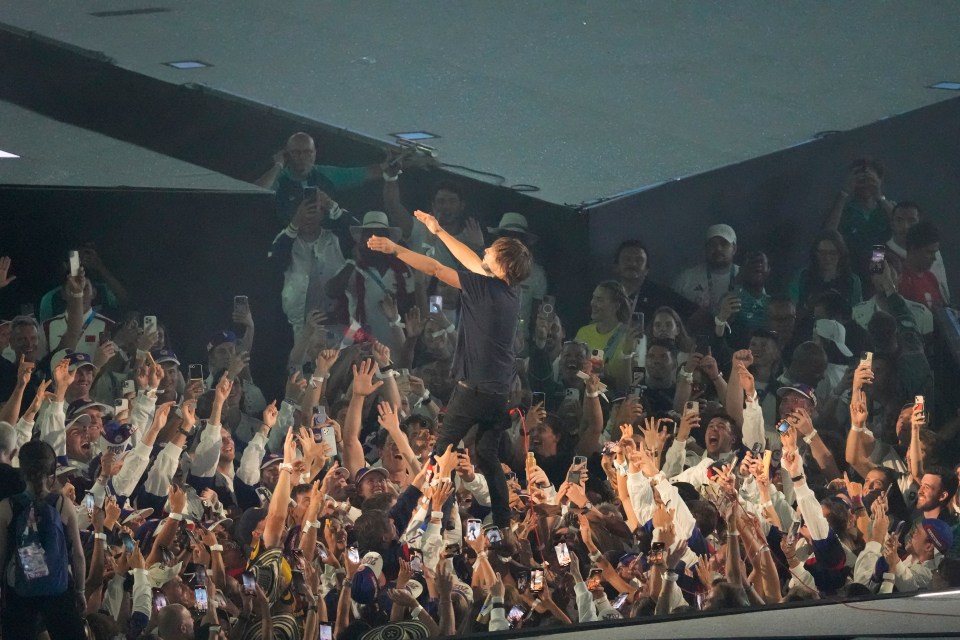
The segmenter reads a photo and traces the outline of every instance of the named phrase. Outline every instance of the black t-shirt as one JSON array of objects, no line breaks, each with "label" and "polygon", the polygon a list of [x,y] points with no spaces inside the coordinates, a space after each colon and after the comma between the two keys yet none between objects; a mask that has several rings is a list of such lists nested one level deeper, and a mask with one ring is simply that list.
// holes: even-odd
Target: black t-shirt
[{"label": "black t-shirt", "polygon": [[7,464],[0,463],[0,501],[23,492],[25,489],[25,485],[18,470]]},{"label": "black t-shirt", "polygon": [[452,371],[455,379],[464,381],[488,393],[508,393],[515,374],[515,357],[514,342],[517,331],[520,306],[518,290],[499,278],[476,274],[468,271],[458,271],[461,288],[460,305],[460,324]]}]

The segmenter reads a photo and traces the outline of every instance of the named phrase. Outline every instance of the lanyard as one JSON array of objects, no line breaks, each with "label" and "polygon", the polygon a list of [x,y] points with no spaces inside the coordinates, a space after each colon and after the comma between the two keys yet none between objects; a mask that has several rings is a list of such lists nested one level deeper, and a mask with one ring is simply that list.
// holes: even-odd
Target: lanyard
[{"label": "lanyard", "polygon": [[360,268],[358,268],[360,272],[364,277],[372,279],[381,289],[384,293],[388,294],[393,295],[394,292],[387,288],[380,276],[372,270],[368,270]]}]

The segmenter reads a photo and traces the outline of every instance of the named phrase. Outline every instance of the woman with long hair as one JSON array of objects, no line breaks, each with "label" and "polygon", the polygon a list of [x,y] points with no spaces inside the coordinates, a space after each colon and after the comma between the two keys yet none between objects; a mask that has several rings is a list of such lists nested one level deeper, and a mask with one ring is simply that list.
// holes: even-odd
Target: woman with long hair
[{"label": "woman with long hair", "polygon": [[51,640],[72,639],[82,640],[85,635],[82,613],[86,606],[85,592],[86,564],[80,537],[76,511],[71,500],[66,499],[55,489],[56,455],[52,447],[45,442],[36,440],[25,443],[19,452],[20,469],[26,488],[24,492],[0,502],[0,556],[5,562],[3,589],[6,602],[0,618],[4,638],[37,638],[45,627]]},{"label": "woman with long hair", "polygon": [[823,230],[816,237],[812,246],[808,265],[797,274],[790,286],[789,295],[797,307],[798,315],[802,314],[808,316],[812,314],[812,300],[814,296],[829,290],[836,290],[851,308],[862,301],[862,285],[860,279],[852,270],[848,249],[841,235],[837,231]]},{"label": "woman with long hair", "polygon": [[586,344],[591,351],[603,350],[603,367],[600,376],[620,389],[626,389],[629,385],[634,353],[640,337],[640,327],[629,326],[630,304],[623,286],[618,281],[604,281],[597,285],[590,300],[591,323],[580,328],[574,340]]}]

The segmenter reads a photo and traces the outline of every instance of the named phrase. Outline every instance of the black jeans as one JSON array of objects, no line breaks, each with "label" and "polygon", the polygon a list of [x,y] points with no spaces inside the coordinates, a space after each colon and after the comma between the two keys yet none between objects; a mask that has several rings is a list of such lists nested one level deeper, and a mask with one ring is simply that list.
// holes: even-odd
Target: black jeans
[{"label": "black jeans", "polygon": [[73,589],[69,588],[65,593],[53,596],[21,597],[17,595],[12,587],[6,587],[4,610],[2,616],[2,638],[6,640],[37,638],[44,627],[52,640],[85,640],[85,633],[83,620],[77,608],[77,600]]},{"label": "black jeans", "polygon": [[461,383],[454,385],[454,391],[448,404],[435,448],[437,455],[442,454],[450,444],[456,447],[473,425],[479,425],[473,450],[479,471],[486,477],[491,499],[493,523],[502,528],[509,528],[510,520],[509,495],[499,455],[500,438],[511,423],[510,419],[507,394],[489,393],[466,387]]}]

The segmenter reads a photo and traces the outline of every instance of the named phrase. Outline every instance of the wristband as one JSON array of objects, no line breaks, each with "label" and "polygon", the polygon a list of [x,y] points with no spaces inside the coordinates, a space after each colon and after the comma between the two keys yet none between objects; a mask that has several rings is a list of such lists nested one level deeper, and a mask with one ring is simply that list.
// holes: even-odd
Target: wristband
[{"label": "wristband", "polygon": [[858,433],[863,433],[867,431],[868,430],[864,427],[851,426],[851,431]]},{"label": "wristband", "polygon": [[405,324],[403,323],[400,315],[397,315],[394,319],[390,321],[389,326],[394,327],[405,328]]},{"label": "wristband", "polygon": [[457,331],[453,324],[451,324],[446,327],[445,332],[449,334],[453,334]]},{"label": "wristband", "polygon": [[443,512],[441,511],[431,511],[431,519],[443,520]]},{"label": "wristband", "polygon": [[94,537],[95,540],[100,540],[105,541],[106,539],[106,534],[101,532],[102,533],[94,533],[93,537]]},{"label": "wristband", "polygon": [[382,178],[384,182],[397,182],[400,173],[402,173],[402,170],[397,173],[398,174],[392,176],[388,174],[384,171],[382,173]]},{"label": "wristband", "polygon": [[305,520],[302,529],[303,533],[307,532],[312,528],[321,529],[319,521],[313,521]]},{"label": "wristband", "polygon": [[726,536],[728,537],[726,538],[735,537],[739,537],[739,532],[735,531],[727,531]]},{"label": "wristband", "polygon": [[222,552],[223,550],[223,545],[218,543],[210,546],[209,549],[212,552]]},{"label": "wristband", "polygon": [[503,603],[501,602],[499,603],[493,603],[491,606],[492,609],[503,609],[505,608]]},{"label": "wristband", "polygon": [[412,620],[416,620],[418,619],[420,614],[424,611],[423,607],[418,605],[415,609],[412,610],[410,615]]},{"label": "wristband", "polygon": [[585,395],[586,398],[597,398],[601,395],[599,391],[595,391],[593,392],[586,392]]},{"label": "wristband", "polygon": [[795,476],[791,476],[791,481],[794,483],[798,482],[802,480],[805,480],[805,475],[801,473],[800,475]]},{"label": "wristband", "polygon": [[693,380],[693,373],[688,372],[684,369],[680,369],[679,373],[679,377],[691,384]]},{"label": "wristband", "polygon": [[597,562],[602,556],[601,552],[597,550],[597,552],[589,554],[589,558],[594,562]]},{"label": "wristband", "polygon": [[283,472],[284,471],[292,473],[293,471],[293,465],[289,463],[281,463],[279,466],[279,471]]},{"label": "wristband", "polygon": [[818,433],[815,429],[808,435],[803,437],[803,439],[807,444],[811,444],[814,438],[818,437]]},{"label": "wristband", "polygon": [[583,509],[590,510],[594,509],[592,503],[588,501],[584,504]]},{"label": "wristband", "polygon": [[622,353],[620,357],[623,359],[628,360],[634,358],[636,354],[635,351],[634,352],[626,353]]},{"label": "wristband", "polygon": [[894,581],[896,577],[894,573],[884,572],[883,575],[883,581]]},{"label": "wristband", "polygon": [[184,517],[183,514],[179,513],[170,513],[169,516],[170,519],[178,521],[183,521]]},{"label": "wristband", "polygon": [[321,374],[319,375],[315,375],[311,376],[310,382],[310,386],[315,388],[320,386],[326,380],[328,376]]},{"label": "wristband", "polygon": [[662,573],[662,579],[666,581],[676,582],[678,578],[678,574],[674,571],[667,570]]}]

